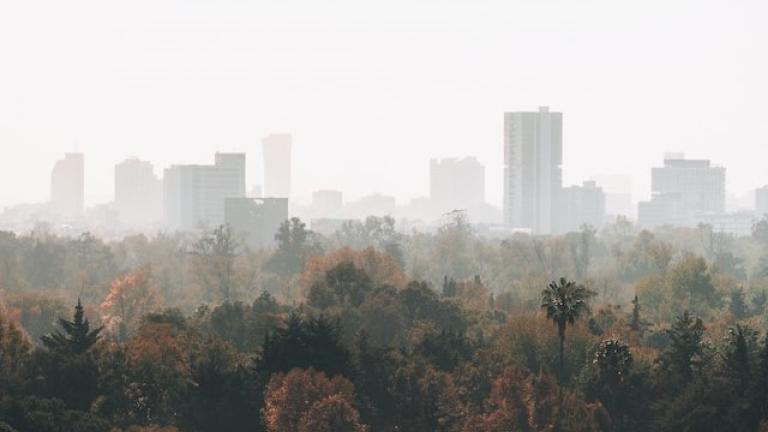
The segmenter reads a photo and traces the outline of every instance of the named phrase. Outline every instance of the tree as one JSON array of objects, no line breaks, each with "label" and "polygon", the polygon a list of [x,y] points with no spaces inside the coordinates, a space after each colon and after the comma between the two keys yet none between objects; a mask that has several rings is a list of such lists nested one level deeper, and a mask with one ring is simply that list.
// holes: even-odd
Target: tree
[{"label": "tree", "polygon": [[729,310],[735,319],[739,320],[745,318],[748,313],[748,307],[746,302],[743,288],[740,287],[733,290],[729,293],[730,302],[729,303]]},{"label": "tree", "polygon": [[361,432],[365,430],[359,422],[359,415],[354,407],[354,385],[345,378],[339,376],[329,379],[324,373],[313,370],[294,369],[286,374],[276,374],[272,376],[265,392],[265,405],[263,409],[263,418],[268,432]]},{"label": "tree", "polygon": [[235,279],[234,262],[239,253],[239,243],[234,237],[229,226],[225,224],[218,227],[198,240],[193,246],[192,255],[198,258],[196,269],[198,276],[206,287],[217,291],[220,299],[224,301],[231,300],[235,286]]},{"label": "tree", "polygon": [[323,316],[306,320],[296,314],[292,314],[288,319],[285,328],[281,328],[267,335],[263,347],[263,353],[257,364],[257,370],[268,374],[276,372],[287,372],[295,368],[313,368],[324,372],[331,376],[338,375],[348,371],[350,363],[350,353],[341,341],[339,322],[333,322]]},{"label": "tree", "polygon": [[284,276],[291,276],[302,271],[306,263],[310,257],[321,252],[320,246],[316,243],[313,232],[306,229],[306,224],[298,218],[294,217],[289,220],[285,221],[281,224],[275,236],[278,247],[274,254],[267,263],[267,267],[275,273]]},{"label": "tree", "polygon": [[638,296],[635,295],[632,301],[632,311],[630,319],[630,328],[635,331],[642,332],[644,325],[641,315],[641,307]]},{"label": "tree", "polygon": [[76,307],[72,322],[61,318],[58,320],[65,333],[57,331],[51,334],[43,336],[41,339],[45,347],[52,351],[75,354],[81,354],[87,352],[99,339],[99,335],[103,328],[101,327],[91,330],[88,320],[84,315],[83,308],[79,298]]},{"label": "tree", "polygon": [[542,291],[542,301],[541,308],[546,311],[547,318],[551,320],[557,328],[560,343],[559,348],[559,359],[561,379],[564,379],[564,347],[566,330],[568,325],[572,325],[588,311],[588,299],[595,294],[579,284],[562,278],[558,282],[552,281],[545,290]]},{"label": "tree", "polygon": [[101,308],[104,313],[103,320],[106,324],[106,328],[117,334],[120,340],[124,340],[128,335],[129,326],[134,328],[141,318],[157,306],[157,296],[151,285],[151,268],[147,266],[117,278],[112,282],[110,292],[102,303]]},{"label": "tree", "polygon": [[686,311],[678,317],[670,329],[666,332],[670,339],[670,346],[662,353],[661,360],[662,365],[669,375],[667,384],[674,385],[672,383],[687,384],[693,376],[694,371],[702,364],[703,348],[702,344],[705,328],[700,318],[694,318]]}]

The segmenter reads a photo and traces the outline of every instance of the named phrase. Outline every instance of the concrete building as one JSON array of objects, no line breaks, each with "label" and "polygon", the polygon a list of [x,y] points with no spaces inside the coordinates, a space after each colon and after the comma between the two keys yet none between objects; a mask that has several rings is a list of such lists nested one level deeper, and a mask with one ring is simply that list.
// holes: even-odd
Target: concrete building
[{"label": "concrete building", "polygon": [[768,214],[768,185],[761,187],[756,189],[755,194],[755,216],[759,219]]},{"label": "concrete building", "polygon": [[262,139],[264,184],[264,197],[284,197],[290,199],[291,187],[291,154],[292,138],[290,134],[272,134]]},{"label": "concrete building", "polygon": [[82,217],[84,209],[84,157],[82,153],[66,153],[64,158],[57,161],[51,173],[50,184],[50,202],[52,212],[58,217],[66,219],[76,219]]},{"label": "concrete building", "polygon": [[155,174],[153,165],[149,162],[132,158],[115,165],[114,204],[118,220],[122,223],[130,225],[143,225],[161,221],[163,216],[162,205],[162,182]]},{"label": "concrete building", "polygon": [[681,154],[668,154],[665,158],[663,167],[652,168],[652,196],[650,201],[640,203],[638,211],[638,224],[642,227],[651,227],[659,225],[670,225],[693,226],[700,222],[704,216],[720,215],[725,213],[725,168],[712,166],[709,160],[699,160],[687,159]]},{"label": "concrete building", "polygon": [[214,165],[174,165],[164,171],[163,190],[164,213],[166,224],[173,229],[190,230],[200,228],[204,226],[212,227],[225,223],[225,198],[245,198],[245,155],[241,153],[216,153]]},{"label": "concrete building", "polygon": [[476,208],[485,203],[485,167],[477,161],[476,157],[466,157],[461,159],[452,158],[434,159],[430,160],[430,199],[435,210],[441,214],[458,209],[466,210],[470,213]]},{"label": "concrete building", "polygon": [[589,225],[600,231],[605,221],[606,209],[606,196],[602,188],[598,186],[595,181],[586,181],[580,186],[572,186],[563,189],[561,196],[562,210],[559,214],[559,231],[564,233],[579,231],[582,225]]},{"label": "concrete building", "polygon": [[509,112],[504,114],[504,172],[503,203],[504,223],[511,228],[527,229],[536,234],[549,234],[554,231],[556,224],[556,215],[562,183],[562,113],[549,111],[548,107],[541,107],[535,112]]},{"label": "concrete building", "polygon": [[271,245],[274,241],[274,237],[282,223],[288,219],[288,198],[225,198],[225,221],[234,231],[238,235],[242,235],[246,244],[253,247],[262,247]]}]

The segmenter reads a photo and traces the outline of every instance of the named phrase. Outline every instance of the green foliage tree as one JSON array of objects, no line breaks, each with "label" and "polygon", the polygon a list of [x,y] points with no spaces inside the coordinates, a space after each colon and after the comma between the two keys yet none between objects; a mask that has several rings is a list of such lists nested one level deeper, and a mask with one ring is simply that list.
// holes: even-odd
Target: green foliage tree
[{"label": "green foliage tree", "polygon": [[58,331],[42,337],[41,340],[45,347],[52,351],[70,354],[82,354],[90,350],[99,339],[99,335],[103,328],[101,327],[91,330],[88,320],[85,316],[80,299],[78,300],[72,322],[61,318],[59,322],[64,332]]},{"label": "green foliage tree", "polygon": [[218,299],[222,301],[229,301],[233,298],[235,287],[235,260],[239,253],[240,246],[228,225],[224,224],[217,227],[211,232],[206,234],[195,243],[192,248],[192,255],[197,258],[196,273],[206,288],[217,293]]},{"label": "green foliage tree", "polygon": [[274,254],[267,263],[267,267],[272,271],[283,276],[291,276],[302,271],[306,263],[311,256],[319,254],[321,250],[313,232],[306,229],[306,224],[298,218],[295,217],[282,223],[275,235],[275,239],[277,243],[277,249]]}]

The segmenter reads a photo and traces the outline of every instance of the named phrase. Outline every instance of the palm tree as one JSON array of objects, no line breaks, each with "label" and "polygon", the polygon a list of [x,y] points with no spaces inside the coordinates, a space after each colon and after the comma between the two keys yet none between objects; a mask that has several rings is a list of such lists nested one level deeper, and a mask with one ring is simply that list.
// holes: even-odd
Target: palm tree
[{"label": "palm tree", "polygon": [[559,355],[561,379],[564,377],[564,352],[565,332],[568,325],[573,323],[588,311],[587,299],[595,294],[584,287],[564,278],[560,278],[559,282],[551,281],[546,289],[542,291],[542,301],[541,308],[546,309],[547,317],[557,326],[560,345],[559,346]]}]

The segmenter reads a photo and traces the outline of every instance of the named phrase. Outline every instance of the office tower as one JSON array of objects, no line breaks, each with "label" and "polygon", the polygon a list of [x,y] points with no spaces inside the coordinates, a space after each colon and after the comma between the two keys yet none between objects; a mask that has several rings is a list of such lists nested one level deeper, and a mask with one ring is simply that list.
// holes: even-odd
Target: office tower
[{"label": "office tower", "polygon": [[580,186],[574,186],[563,188],[561,196],[562,208],[560,215],[560,231],[565,233],[579,231],[582,225],[588,225],[598,230],[601,229],[604,223],[606,211],[606,195],[601,187],[597,186],[596,181],[586,181]]},{"label": "office tower", "polygon": [[51,173],[50,199],[52,211],[59,216],[68,219],[81,217],[84,209],[84,157],[82,153],[66,153],[64,158],[57,161]]},{"label": "office tower", "polygon": [[267,246],[273,244],[275,235],[283,222],[288,219],[288,198],[225,198],[225,221],[235,232],[238,236],[242,236],[245,242],[251,246]]},{"label": "office tower", "polygon": [[188,230],[200,228],[204,226],[212,227],[225,223],[225,198],[245,198],[245,155],[240,153],[216,153],[214,165],[175,165],[165,170],[163,182],[163,192],[164,212],[166,223],[170,228]]},{"label": "office tower", "polygon": [[725,210],[725,168],[712,166],[709,160],[701,160],[687,159],[681,154],[667,154],[664,160],[664,166],[652,168],[652,196],[650,201],[639,203],[639,225],[646,227],[661,225],[675,225],[692,226],[701,221],[703,216],[723,214]]},{"label": "office tower", "polygon": [[756,189],[755,194],[755,215],[757,218],[761,218],[766,215],[768,215],[768,185],[761,187]]},{"label": "office tower", "polygon": [[460,159],[453,158],[435,159],[430,160],[430,199],[437,212],[444,213],[458,209],[473,210],[485,202],[485,168],[473,156]]},{"label": "office tower", "polygon": [[120,222],[131,225],[141,225],[149,223],[159,222],[162,218],[162,183],[155,174],[153,165],[149,162],[133,158],[115,165],[115,182],[114,187],[115,199],[114,203]]},{"label": "office tower", "polygon": [[312,193],[312,207],[315,213],[323,217],[339,217],[343,207],[343,195],[341,191],[333,190],[319,190]]},{"label": "office tower", "polygon": [[555,228],[556,214],[558,210],[559,196],[562,185],[562,113],[549,111],[548,107],[541,107],[535,112],[510,112],[504,114],[504,192],[503,199],[504,223],[510,227],[528,229],[537,234],[550,234]]},{"label": "office tower", "polygon": [[290,134],[273,134],[266,137],[262,140],[264,171],[264,197],[281,197],[290,198],[291,174],[291,152],[292,138]]}]

